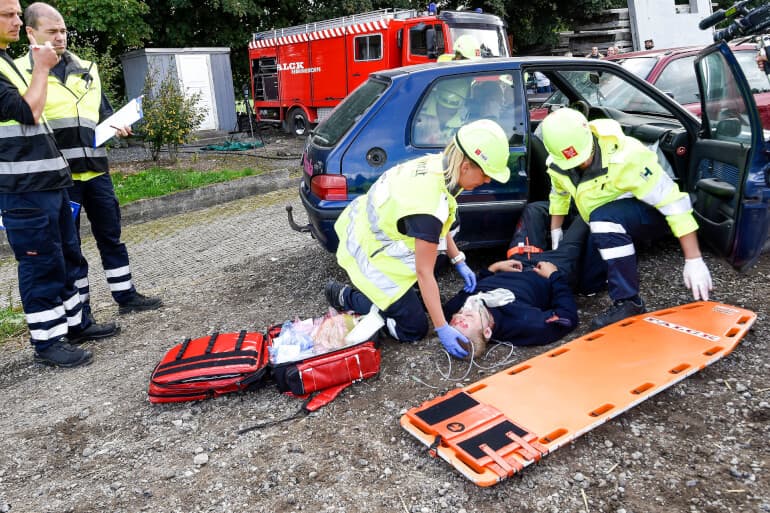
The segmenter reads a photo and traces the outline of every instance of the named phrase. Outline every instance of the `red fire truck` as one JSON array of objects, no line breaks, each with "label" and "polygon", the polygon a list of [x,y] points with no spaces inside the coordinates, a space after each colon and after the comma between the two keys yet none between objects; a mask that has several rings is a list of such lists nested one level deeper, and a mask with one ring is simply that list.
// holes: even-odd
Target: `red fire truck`
[{"label": "red fire truck", "polygon": [[255,33],[249,45],[251,84],[254,111],[258,121],[280,124],[288,132],[303,136],[310,125],[325,119],[334,107],[374,71],[433,61],[443,53],[451,52],[453,42],[461,35],[470,34],[480,43],[482,56],[510,56],[508,41],[502,20],[498,16],[468,11],[419,12],[405,9],[384,9],[376,11],[287,28]]}]

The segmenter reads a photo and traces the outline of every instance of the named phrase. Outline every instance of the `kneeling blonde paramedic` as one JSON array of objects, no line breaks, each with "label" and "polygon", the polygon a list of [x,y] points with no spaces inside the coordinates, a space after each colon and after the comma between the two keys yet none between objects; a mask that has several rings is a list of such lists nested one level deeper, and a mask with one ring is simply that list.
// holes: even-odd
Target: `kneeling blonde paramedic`
[{"label": "kneeling blonde paramedic", "polygon": [[[335,229],[340,241],[336,255],[339,264],[347,273],[354,287],[331,281],[326,285],[325,294],[330,305],[339,310],[351,310],[361,314],[370,313],[374,307],[379,310],[390,335],[401,341],[414,341],[425,337],[429,328],[425,307],[445,350],[461,358],[466,353],[461,344],[468,342],[466,337],[448,324],[443,312],[434,270],[441,240],[446,239],[446,253],[465,282],[465,290],[472,292],[476,286],[476,277],[465,261],[465,255],[459,251],[449,231],[455,219],[457,204],[455,196],[463,190],[470,190],[492,180],[507,182],[510,174],[507,164],[509,153],[508,140],[502,128],[493,121],[483,119],[461,126],[442,154],[432,154],[405,162],[386,171],[367,192],[350,203],[337,220]],[[418,284],[424,307],[412,285]]]},{"label": "kneeling blonde paramedic", "polygon": [[548,115],[542,122],[543,142],[549,154],[547,165],[552,184],[550,207],[552,240],[559,239],[564,218],[573,199],[580,215],[589,224],[591,240],[607,265],[608,293],[614,304],[592,321],[592,328],[596,329],[646,311],[643,301],[640,297],[635,242],[656,239],[667,233],[666,224],[679,240],[685,259],[683,275],[685,285],[691,289],[695,300],[707,300],[712,286],[710,273],[701,256],[697,238],[698,226],[692,214],[692,206],[688,195],[683,193],[659,165],[657,155],[634,138],[625,136],[620,125],[612,119],[599,119],[589,122],[581,113],[564,107]]}]

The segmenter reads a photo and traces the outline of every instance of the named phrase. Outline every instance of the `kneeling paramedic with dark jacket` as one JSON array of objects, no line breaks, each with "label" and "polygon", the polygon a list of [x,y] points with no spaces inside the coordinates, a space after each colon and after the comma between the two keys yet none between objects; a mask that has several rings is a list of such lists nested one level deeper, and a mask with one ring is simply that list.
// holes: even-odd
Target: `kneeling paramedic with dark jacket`
[{"label": "kneeling paramedic with dark jacket", "polygon": [[552,186],[550,197],[551,231],[556,240],[572,199],[583,220],[589,224],[592,242],[606,263],[609,295],[615,304],[593,320],[592,327],[596,329],[646,311],[643,301],[640,297],[635,242],[660,238],[670,230],[679,240],[685,259],[683,277],[685,285],[691,289],[695,300],[707,300],[712,286],[710,273],[701,256],[697,236],[698,225],[692,214],[692,206],[688,195],[680,191],[676,184],[659,165],[657,155],[634,138],[625,136],[619,123],[610,119],[600,119],[588,122],[584,115],[570,108],[562,108],[548,115],[542,122],[543,143],[549,154],[547,164]]},{"label": "kneeling paramedic with dark jacket", "polygon": [[[502,128],[492,121],[484,119],[461,126],[442,154],[432,154],[405,162],[386,171],[365,194],[352,201],[341,214],[334,227],[340,240],[336,255],[339,265],[345,269],[355,288],[334,282],[327,284],[325,292],[329,304],[340,310],[352,310],[361,314],[371,313],[373,308],[381,312],[390,335],[401,341],[414,341],[425,337],[429,328],[426,309],[441,342],[451,354],[461,349],[461,343],[467,343],[466,337],[448,324],[443,314],[439,292],[434,272],[440,242],[446,239],[446,254],[464,279],[466,291],[475,290],[476,278],[466,263],[464,254],[457,249],[449,230],[455,219],[457,203],[454,197],[464,189],[469,190],[494,180],[504,183],[508,181],[510,174],[507,164],[509,153],[508,140]],[[425,307],[413,287],[416,281]]]}]

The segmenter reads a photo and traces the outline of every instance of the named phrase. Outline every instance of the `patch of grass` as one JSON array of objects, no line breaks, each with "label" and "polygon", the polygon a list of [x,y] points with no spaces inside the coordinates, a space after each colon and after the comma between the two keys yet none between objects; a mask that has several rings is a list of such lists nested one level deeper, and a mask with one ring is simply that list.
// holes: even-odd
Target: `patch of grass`
[{"label": "patch of grass", "polygon": [[172,193],[244,177],[257,175],[262,172],[249,168],[238,170],[224,170],[202,172],[191,169],[185,170],[175,170],[157,167],[153,167],[136,173],[128,173],[112,172],[111,176],[116,194],[121,205],[141,199],[161,196]]},{"label": "patch of grass", "polygon": [[9,339],[13,337],[17,337],[23,334],[27,328],[24,314],[20,305],[16,306],[12,305],[0,308],[0,347]]}]

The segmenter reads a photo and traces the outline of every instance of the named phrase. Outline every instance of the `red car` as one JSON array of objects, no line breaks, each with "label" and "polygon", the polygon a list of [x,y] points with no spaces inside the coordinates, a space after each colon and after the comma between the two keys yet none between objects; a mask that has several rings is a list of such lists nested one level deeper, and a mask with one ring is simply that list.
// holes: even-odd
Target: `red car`
[{"label": "red car", "polygon": [[[684,47],[678,48],[632,52],[606,58],[616,62],[629,71],[653,84],[659,89],[672,97],[694,115],[701,116],[701,106],[694,66],[694,62],[703,47]],[[770,81],[765,73],[759,69],[755,61],[757,50],[754,44],[731,45],[732,51],[737,59],[750,85],[764,129],[770,130]]]}]

